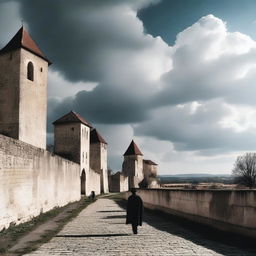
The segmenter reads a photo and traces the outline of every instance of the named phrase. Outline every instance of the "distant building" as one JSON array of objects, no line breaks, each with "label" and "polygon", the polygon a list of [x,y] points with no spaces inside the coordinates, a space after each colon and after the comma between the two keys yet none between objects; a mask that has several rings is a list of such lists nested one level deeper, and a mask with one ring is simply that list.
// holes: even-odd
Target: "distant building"
[{"label": "distant building", "polygon": [[121,172],[118,172],[114,174],[109,176],[109,188],[110,192],[124,192],[129,190],[128,183],[128,177],[123,175]]},{"label": "distant building", "polygon": [[143,170],[144,178],[148,178],[147,179],[151,177],[152,178],[156,178],[157,174],[157,167],[158,165],[152,161],[150,160],[143,160]]},{"label": "distant building", "polygon": [[143,155],[136,143],[132,140],[129,146],[125,152],[123,156],[124,156],[124,160],[122,166],[122,173],[119,172],[109,177],[110,189],[111,192],[115,192],[119,189],[120,192],[122,192],[124,188],[128,187],[130,189],[135,187],[136,188],[140,187],[143,188],[155,188],[159,187],[159,183],[157,179],[157,164],[150,160],[143,160]]},{"label": "distant building", "polygon": [[159,180],[157,178],[157,171],[158,173],[157,167],[158,165],[154,162],[150,160],[143,160],[143,167],[144,181],[148,188],[155,188],[160,187]]},{"label": "distant building", "polygon": [[124,156],[124,160],[122,166],[122,174],[128,177],[129,187],[129,188],[138,187],[139,187],[139,183],[143,180],[144,176],[143,173],[143,155],[133,140],[132,141],[123,156]]}]

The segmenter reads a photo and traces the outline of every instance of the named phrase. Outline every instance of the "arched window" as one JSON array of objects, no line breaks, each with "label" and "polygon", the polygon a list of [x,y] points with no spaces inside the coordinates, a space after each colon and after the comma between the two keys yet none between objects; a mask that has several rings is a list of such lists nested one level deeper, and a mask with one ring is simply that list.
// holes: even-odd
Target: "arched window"
[{"label": "arched window", "polygon": [[32,80],[30,81],[34,81],[34,67],[32,62],[29,62],[27,66],[27,79]]}]

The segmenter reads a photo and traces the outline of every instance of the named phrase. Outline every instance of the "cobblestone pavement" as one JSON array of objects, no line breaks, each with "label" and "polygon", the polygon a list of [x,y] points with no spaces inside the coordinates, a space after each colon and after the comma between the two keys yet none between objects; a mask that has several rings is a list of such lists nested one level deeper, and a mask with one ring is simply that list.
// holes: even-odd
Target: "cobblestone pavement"
[{"label": "cobblestone pavement", "polygon": [[173,222],[165,220],[155,214],[145,214],[146,220],[139,229],[139,235],[132,235],[131,225],[125,225],[125,211],[117,204],[113,200],[105,199],[98,199],[96,202],[90,205],[85,209],[73,220],[66,225],[61,232],[47,243],[43,245],[36,251],[29,254],[30,255],[79,255],[98,256],[111,255],[115,256],[136,255],[141,255],[145,256],[152,255],[162,255],[187,256],[198,255],[205,256],[220,255],[231,256],[256,255],[253,253],[246,252],[240,249],[203,238],[197,234],[178,225]]}]

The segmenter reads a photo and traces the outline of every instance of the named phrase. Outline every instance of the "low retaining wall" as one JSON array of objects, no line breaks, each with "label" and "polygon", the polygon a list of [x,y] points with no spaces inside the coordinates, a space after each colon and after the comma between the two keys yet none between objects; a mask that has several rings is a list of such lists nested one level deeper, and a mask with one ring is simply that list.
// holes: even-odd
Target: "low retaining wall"
[{"label": "low retaining wall", "polygon": [[38,215],[42,212],[45,212],[57,206],[63,206],[68,203],[80,199],[80,166],[72,162],[57,156],[52,156],[50,152],[39,148],[34,147],[26,143],[1,135],[0,136],[0,230],[7,227],[12,223],[16,224],[27,221],[33,217]]},{"label": "low retaining wall", "polygon": [[[150,209],[157,210],[186,218],[196,222],[203,223],[222,230],[233,232],[256,238],[256,190],[237,190],[233,191],[229,190],[179,190],[157,189],[146,189],[144,190],[138,190],[137,194],[142,198],[145,207]],[[126,199],[129,194],[126,192]]]}]

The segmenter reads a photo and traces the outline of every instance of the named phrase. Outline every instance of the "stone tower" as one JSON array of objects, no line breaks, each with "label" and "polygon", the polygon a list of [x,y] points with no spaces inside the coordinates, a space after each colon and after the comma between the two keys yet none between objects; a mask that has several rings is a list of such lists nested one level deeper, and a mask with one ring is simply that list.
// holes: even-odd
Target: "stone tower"
[{"label": "stone tower", "polygon": [[144,176],[143,175],[143,155],[133,140],[132,141],[124,154],[124,160],[122,166],[122,171],[123,175],[128,176],[129,188],[129,189],[135,187],[139,187],[139,183],[143,180]]},{"label": "stone tower", "polygon": [[101,193],[107,193],[109,192],[108,185],[108,181],[107,160],[107,144],[106,142],[96,129],[93,129],[90,134],[90,167],[97,172],[100,173],[101,179]]},{"label": "stone tower", "polygon": [[93,126],[78,114],[72,111],[71,111],[54,122],[54,153],[75,162],[79,164],[81,169],[81,194],[87,194],[86,191],[86,173],[88,177],[88,173],[90,168],[90,130]]},{"label": "stone tower", "polygon": [[44,149],[46,148],[46,126],[47,104],[47,81],[48,67],[51,63],[41,51],[37,45],[30,36],[26,30],[22,27],[4,48],[0,50],[0,133],[14,138]]}]

